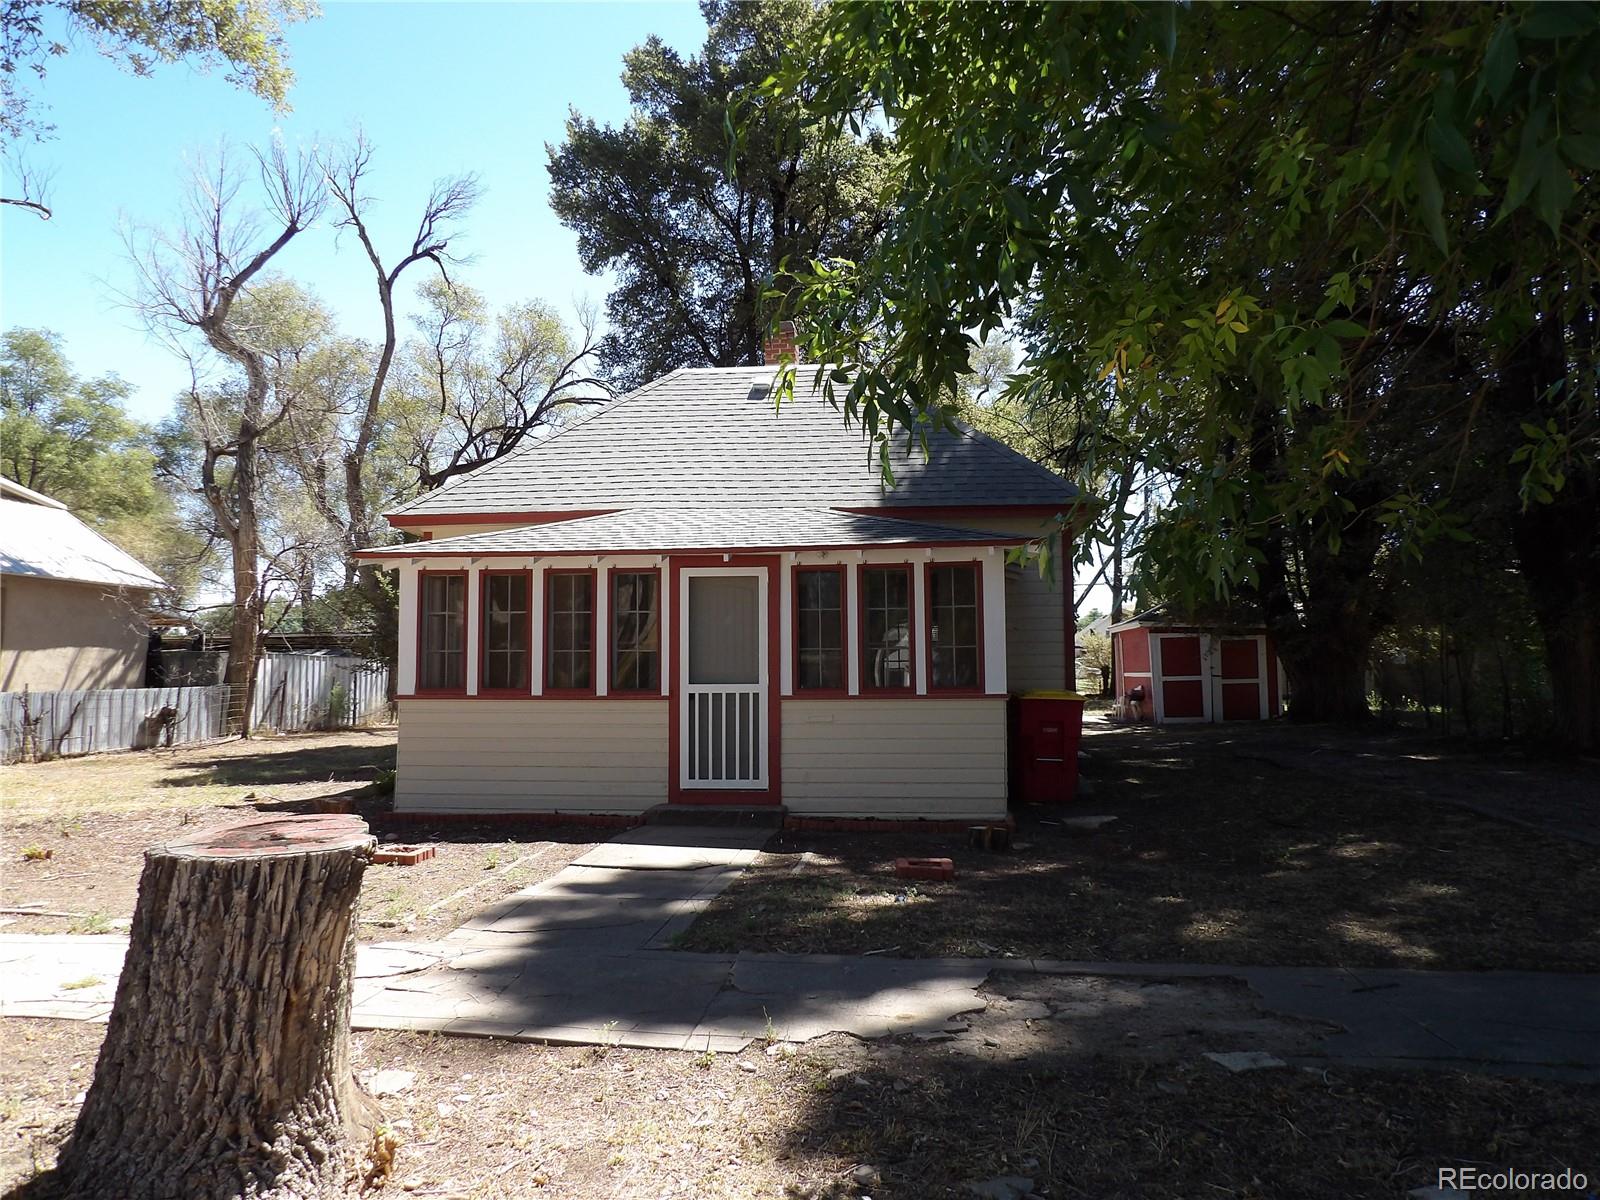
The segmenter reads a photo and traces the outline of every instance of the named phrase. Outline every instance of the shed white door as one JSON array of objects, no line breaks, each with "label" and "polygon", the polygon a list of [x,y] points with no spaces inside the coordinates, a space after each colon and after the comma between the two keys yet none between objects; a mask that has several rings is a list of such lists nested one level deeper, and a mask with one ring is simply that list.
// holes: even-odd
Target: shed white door
[{"label": "shed white door", "polygon": [[770,701],[767,635],[768,574],[761,568],[687,568],[682,573],[682,594],[678,597],[679,628],[678,651],[682,656],[683,694],[680,701],[680,785],[686,789],[759,791],[768,787],[768,705]]}]

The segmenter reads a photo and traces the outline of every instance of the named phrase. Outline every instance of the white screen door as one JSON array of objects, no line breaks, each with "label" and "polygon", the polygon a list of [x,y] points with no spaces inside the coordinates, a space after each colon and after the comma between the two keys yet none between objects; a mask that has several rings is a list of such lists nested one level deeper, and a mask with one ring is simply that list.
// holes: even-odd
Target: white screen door
[{"label": "white screen door", "polygon": [[682,571],[683,593],[679,598],[679,653],[683,654],[683,695],[680,702],[681,786],[694,789],[763,790],[768,782],[767,578],[765,570],[744,568],[692,568]]}]

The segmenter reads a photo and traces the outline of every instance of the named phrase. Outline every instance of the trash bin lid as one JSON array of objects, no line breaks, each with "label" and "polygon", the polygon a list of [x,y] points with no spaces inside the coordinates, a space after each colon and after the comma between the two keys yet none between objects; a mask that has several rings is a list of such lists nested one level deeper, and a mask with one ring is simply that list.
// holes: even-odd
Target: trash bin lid
[{"label": "trash bin lid", "polygon": [[1067,700],[1084,701],[1085,697],[1081,694],[1075,692],[1062,690],[1030,690],[1022,693],[1020,698],[1027,699]]}]

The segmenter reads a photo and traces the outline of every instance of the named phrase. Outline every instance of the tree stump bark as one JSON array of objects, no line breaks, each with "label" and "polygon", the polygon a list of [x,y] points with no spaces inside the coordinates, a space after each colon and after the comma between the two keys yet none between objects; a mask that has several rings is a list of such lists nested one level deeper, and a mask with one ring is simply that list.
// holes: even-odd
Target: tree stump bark
[{"label": "tree stump bark", "polygon": [[354,912],[362,877],[376,843],[362,820],[348,814],[261,818],[201,833],[148,849],[126,961],[93,1083],[59,1163],[58,1182],[72,1196],[95,1200],[232,1200],[244,1197],[316,1197],[342,1194],[377,1126],[377,1108],[356,1085],[350,1065],[349,1026],[354,974]]}]

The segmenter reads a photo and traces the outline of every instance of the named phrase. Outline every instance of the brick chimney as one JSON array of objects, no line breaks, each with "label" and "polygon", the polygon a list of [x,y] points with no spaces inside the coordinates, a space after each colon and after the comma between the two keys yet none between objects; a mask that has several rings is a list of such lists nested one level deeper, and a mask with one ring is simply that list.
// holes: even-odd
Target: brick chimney
[{"label": "brick chimney", "polygon": [[777,323],[767,331],[763,343],[762,352],[764,365],[776,365],[782,362],[799,362],[794,322],[783,321]]}]

